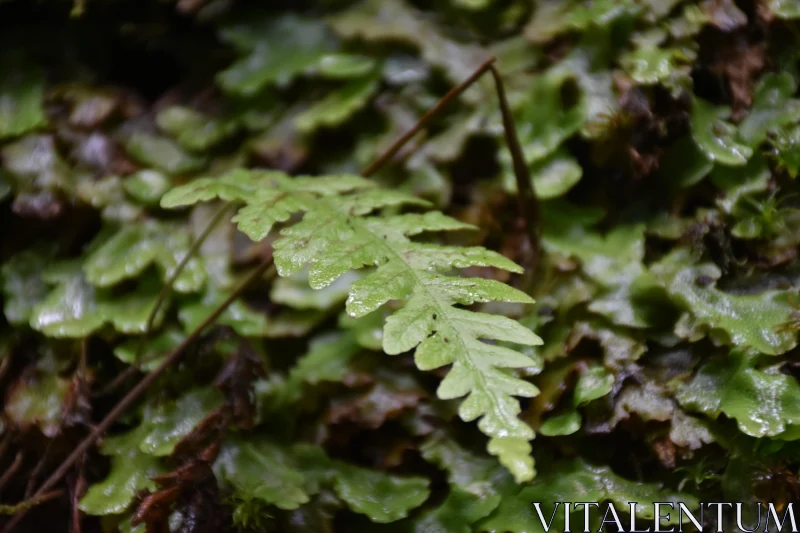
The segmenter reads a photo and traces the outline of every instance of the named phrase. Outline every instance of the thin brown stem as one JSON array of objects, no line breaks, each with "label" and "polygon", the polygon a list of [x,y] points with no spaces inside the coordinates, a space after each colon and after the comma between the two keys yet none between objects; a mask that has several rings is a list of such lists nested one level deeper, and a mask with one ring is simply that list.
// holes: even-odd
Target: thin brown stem
[{"label": "thin brown stem", "polygon": [[15,474],[18,471],[23,459],[23,454],[20,450],[16,455],[14,460],[7,470],[0,477],[0,491]]},{"label": "thin brown stem", "polygon": [[84,474],[84,461],[82,461],[79,469],[77,478],[73,488],[72,495],[72,533],[81,533],[82,529],[81,524],[81,516],[82,514],[79,505],[80,500],[86,492],[86,480]]},{"label": "thin brown stem", "polygon": [[373,174],[388,161],[415,135],[425,127],[441,110],[446,105],[469,87],[486,72],[490,71],[494,80],[503,121],[505,138],[511,154],[518,191],[519,210],[525,221],[526,231],[531,249],[531,257],[526,270],[526,275],[530,277],[535,276],[541,254],[541,209],[519,141],[513,116],[509,106],[501,76],[494,66],[496,58],[492,57],[487,60],[459,85],[453,88],[432,107],[423,116],[416,124],[400,137],[385,151],[360,173],[366,178]]},{"label": "thin brown stem", "polygon": [[37,480],[43,471],[50,453],[52,445],[55,439],[48,440],[48,442],[43,453],[37,462],[32,473],[29,475],[24,496],[26,500],[31,497]]},{"label": "thin brown stem", "polygon": [[[0,459],[2,459],[9,447],[11,443],[12,437],[10,432],[6,432],[2,439],[0,442]],[[5,360],[10,359],[7,356]]]},{"label": "thin brown stem", "polygon": [[92,396],[99,397],[104,396],[112,392],[138,372],[142,363],[142,352],[147,341],[152,333],[154,322],[160,308],[173,292],[175,282],[188,263],[196,254],[209,235],[217,225],[230,211],[236,204],[224,204],[215,214],[184,256],[162,288],[148,317],[143,335],[140,337],[133,363],[102,389]]},{"label": "thin brown stem", "polygon": [[0,515],[10,515],[14,514],[15,516],[4,529],[4,531],[10,531],[18,522],[17,517],[23,516],[25,512],[34,507],[62,495],[65,491],[61,490],[57,490],[51,492],[42,494],[14,505],[0,505]]},{"label": "thin brown stem", "polygon": [[466,79],[460,84],[449,91],[431,108],[425,113],[415,125],[399,138],[385,151],[366,168],[361,172],[361,176],[368,177],[373,174],[388,161],[415,135],[425,127],[440,111],[448,103],[467,89],[482,75],[489,69],[496,60],[495,56],[487,60]]},{"label": "thin brown stem", "polygon": [[[269,270],[275,267],[270,259],[262,263],[213,311],[175,348],[171,352],[159,366],[144,377],[127,393],[92,431],[72,452],[46,481],[37,490],[32,499],[36,499],[54,486],[110,426],[130,407],[141,397],[144,393],[164,372],[178,361],[188,347],[253,283],[259,279]],[[21,507],[19,512],[4,529],[4,533],[10,532],[23,516],[28,507]]]},{"label": "thin brown stem", "polygon": [[505,137],[511,154],[518,192],[519,211],[524,218],[528,237],[531,248],[531,259],[526,269],[529,276],[535,276],[541,253],[541,207],[537,197],[527,164],[526,164],[518,137],[513,115],[508,104],[502,79],[496,67],[489,65],[496,87],[503,121]]}]

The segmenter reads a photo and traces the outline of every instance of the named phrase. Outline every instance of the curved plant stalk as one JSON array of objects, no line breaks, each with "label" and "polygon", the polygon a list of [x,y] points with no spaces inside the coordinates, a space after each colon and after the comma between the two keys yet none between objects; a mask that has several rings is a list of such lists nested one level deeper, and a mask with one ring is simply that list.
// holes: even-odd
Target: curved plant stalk
[{"label": "curved plant stalk", "polygon": [[532,278],[536,275],[541,254],[541,209],[527,165],[525,161],[517,134],[515,122],[506,97],[504,86],[500,74],[494,65],[496,58],[491,56],[463,82],[449,91],[429,110],[420,119],[416,124],[402,135],[385,151],[360,173],[366,178],[373,174],[388,161],[438,114],[444,106],[467,89],[485,73],[490,70],[494,81],[503,122],[504,133],[511,155],[518,192],[519,210],[526,223],[526,232],[531,248],[531,256],[527,265],[523,287],[529,287]]},{"label": "curved plant stalk", "polygon": [[494,56],[487,60],[472,74],[460,84],[449,91],[431,108],[422,116],[416,124],[397,139],[386,150],[361,172],[361,176],[368,177],[372,175],[398,152],[411,138],[425,127],[441,110],[444,106],[467,89],[488,70],[491,68],[496,59]]},{"label": "curved plant stalk", "polygon": [[519,210],[526,223],[527,234],[531,248],[531,256],[525,272],[526,282],[522,286],[527,286],[536,274],[541,253],[541,209],[527,165],[525,161],[512,114],[508,104],[501,76],[495,67],[490,65],[490,70],[494,80],[503,121],[505,138],[512,157],[513,166],[518,192]]},{"label": "curved plant stalk", "polygon": [[12,463],[2,475],[0,475],[0,491],[14,475],[19,469],[22,463],[24,455],[21,451],[16,454],[14,461]]}]

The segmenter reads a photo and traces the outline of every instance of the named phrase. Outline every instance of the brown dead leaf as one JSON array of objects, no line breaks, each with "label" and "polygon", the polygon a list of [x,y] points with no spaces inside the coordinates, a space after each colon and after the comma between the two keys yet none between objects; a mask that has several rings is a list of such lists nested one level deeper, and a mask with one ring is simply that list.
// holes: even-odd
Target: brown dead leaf
[{"label": "brown dead leaf", "polygon": [[415,407],[426,395],[422,390],[395,390],[383,383],[378,382],[369,389],[365,394],[342,400],[334,400],[327,412],[325,418],[326,422],[330,424],[339,424],[345,422],[351,422],[364,428],[375,429],[384,424],[387,420],[396,418],[404,411]]},{"label": "brown dead leaf", "polygon": [[752,104],[754,87],[758,75],[764,67],[766,63],[767,42],[763,40],[757,40],[750,36],[746,29],[732,33],[718,35],[703,44],[702,55],[707,55],[711,72],[723,78],[727,83],[732,111],[732,120],[737,121],[744,117]]}]

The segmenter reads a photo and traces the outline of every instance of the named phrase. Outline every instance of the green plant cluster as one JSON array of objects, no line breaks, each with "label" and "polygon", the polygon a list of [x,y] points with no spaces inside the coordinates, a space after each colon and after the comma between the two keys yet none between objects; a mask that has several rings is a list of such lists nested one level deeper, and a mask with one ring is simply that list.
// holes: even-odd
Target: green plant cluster
[{"label": "green plant cluster", "polygon": [[[800,323],[800,201],[796,197],[800,153],[800,4],[790,0],[441,0],[340,0],[291,2],[112,0],[52,1],[0,0],[0,389],[4,391],[0,448],[0,500],[8,505],[25,500],[136,384],[180,348],[184,357],[161,374],[57,486],[64,492],[28,512],[19,530],[86,528],[111,532],[293,531],[534,532],[543,530],[531,502],[612,501],[624,516],[629,501],[640,502],[638,524],[653,522],[651,501],[680,501],[692,509],[701,501],[772,502],[781,506],[800,499],[800,373],[796,361]],[[372,177],[359,174],[444,95],[491,56],[496,57],[541,213],[541,236],[528,234],[494,84],[487,74],[454,100]],[[259,264],[275,264],[197,336],[193,333]]]}]

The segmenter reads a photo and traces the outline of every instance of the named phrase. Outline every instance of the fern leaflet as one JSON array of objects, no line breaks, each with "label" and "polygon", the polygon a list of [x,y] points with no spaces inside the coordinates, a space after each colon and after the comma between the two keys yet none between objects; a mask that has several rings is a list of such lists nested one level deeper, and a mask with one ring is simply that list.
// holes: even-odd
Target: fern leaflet
[{"label": "fern leaflet", "polygon": [[422,371],[453,365],[436,392],[441,399],[465,398],[458,413],[465,422],[480,418],[479,429],[490,437],[488,448],[521,482],[534,478],[530,441],[534,436],[533,430],[517,417],[521,408],[515,396],[532,397],[538,394],[538,388],[504,370],[531,366],[530,357],[511,349],[481,340],[537,345],[543,341],[533,332],[510,318],[472,311],[459,307],[488,301],[534,303],[527,294],[497,281],[480,278],[465,278],[449,274],[450,269],[474,266],[489,266],[520,273],[522,269],[504,256],[480,247],[456,247],[414,242],[409,237],[423,233],[475,228],[437,212],[372,215],[378,209],[407,205],[428,206],[428,202],[400,192],[379,189],[370,181],[355,175],[292,178],[282,172],[237,170],[216,178],[202,178],[170,191],[162,200],[163,207],[178,207],[216,198],[244,203],[233,220],[244,233],[257,242],[267,236],[275,224],[289,221],[295,213],[305,213],[299,222],[284,227],[274,245],[274,261],[280,276],[290,276],[309,264],[309,283],[314,289],[324,288],[349,271],[374,266],[375,270],[351,285],[345,309],[354,318],[373,312],[391,300],[406,303],[385,321],[383,347],[386,354],[398,354],[416,348],[415,362]]}]

